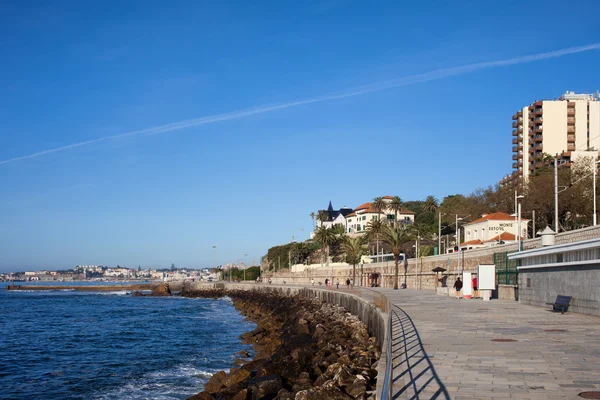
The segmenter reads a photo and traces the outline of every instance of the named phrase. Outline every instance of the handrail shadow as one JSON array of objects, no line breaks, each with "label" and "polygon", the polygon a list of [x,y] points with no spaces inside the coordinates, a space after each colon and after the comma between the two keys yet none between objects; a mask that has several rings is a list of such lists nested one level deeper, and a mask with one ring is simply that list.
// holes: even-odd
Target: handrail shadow
[{"label": "handrail shadow", "polygon": [[404,398],[413,399],[451,399],[443,383],[438,376],[433,365],[425,351],[418,332],[410,316],[398,306],[392,305],[390,312],[391,313],[392,333],[389,339],[392,343],[392,381],[395,385],[393,387],[392,399]]}]

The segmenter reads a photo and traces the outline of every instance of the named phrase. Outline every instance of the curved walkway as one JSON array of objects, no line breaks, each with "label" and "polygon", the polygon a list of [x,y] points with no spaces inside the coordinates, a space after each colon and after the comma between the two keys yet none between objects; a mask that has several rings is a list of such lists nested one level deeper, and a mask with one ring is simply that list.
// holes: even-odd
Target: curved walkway
[{"label": "curved walkway", "polygon": [[517,302],[497,300],[491,301],[456,299],[426,291],[375,289],[387,296],[393,305],[392,337],[394,367],[393,378],[393,398],[424,399],[440,398],[469,399],[581,399],[578,394],[585,391],[600,391],[600,318],[571,313],[563,314],[550,312],[543,308],[521,305]]}]

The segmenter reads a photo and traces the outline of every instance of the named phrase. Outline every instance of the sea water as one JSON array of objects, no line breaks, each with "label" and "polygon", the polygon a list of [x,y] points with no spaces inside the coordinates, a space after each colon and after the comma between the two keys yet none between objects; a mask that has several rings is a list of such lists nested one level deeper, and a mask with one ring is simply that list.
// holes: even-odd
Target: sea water
[{"label": "sea water", "polygon": [[240,343],[239,335],[255,328],[254,323],[244,320],[229,299],[191,299],[175,297],[132,297],[124,291],[111,292],[43,291],[7,291],[4,284],[0,283],[0,399],[183,399],[199,392],[214,372],[231,368],[237,352],[243,350],[251,351],[251,347]]}]

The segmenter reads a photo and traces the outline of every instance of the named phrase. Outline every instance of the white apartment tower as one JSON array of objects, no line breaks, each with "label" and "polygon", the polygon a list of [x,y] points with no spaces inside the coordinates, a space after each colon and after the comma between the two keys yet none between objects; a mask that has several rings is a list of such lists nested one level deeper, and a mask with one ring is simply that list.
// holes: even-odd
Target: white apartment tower
[{"label": "white apartment tower", "polygon": [[[543,153],[557,155],[568,161],[578,153],[582,155],[597,155],[600,150],[600,104],[598,92],[592,95],[588,94],[577,94],[568,91],[556,100],[541,100],[521,109],[512,117],[513,155],[513,173],[503,179],[501,183],[517,180],[526,181],[530,173],[540,165],[539,160]],[[591,150],[595,153],[586,153]]]}]

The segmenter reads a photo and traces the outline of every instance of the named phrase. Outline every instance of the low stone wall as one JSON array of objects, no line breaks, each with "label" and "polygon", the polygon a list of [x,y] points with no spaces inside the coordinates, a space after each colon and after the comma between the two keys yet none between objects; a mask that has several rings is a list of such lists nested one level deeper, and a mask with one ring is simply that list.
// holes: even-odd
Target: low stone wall
[{"label": "low stone wall", "polygon": [[503,300],[511,300],[516,301],[519,299],[518,296],[518,287],[514,285],[498,285],[497,291],[497,295],[498,299]]},{"label": "low stone wall", "polygon": [[519,303],[543,307],[549,307],[544,303],[553,303],[558,295],[572,296],[569,311],[584,314],[600,316],[600,262],[596,265],[576,266],[549,268],[523,269],[519,271]]}]

